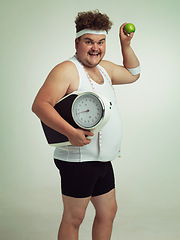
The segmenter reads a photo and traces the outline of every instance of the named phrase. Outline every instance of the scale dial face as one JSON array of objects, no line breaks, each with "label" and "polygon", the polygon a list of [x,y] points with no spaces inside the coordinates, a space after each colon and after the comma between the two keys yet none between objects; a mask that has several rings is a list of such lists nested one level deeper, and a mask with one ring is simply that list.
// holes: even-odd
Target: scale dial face
[{"label": "scale dial face", "polygon": [[80,95],[74,100],[72,107],[72,114],[73,118],[77,125],[81,127],[82,128],[89,129],[93,128],[100,122],[103,117],[104,113],[104,106],[102,100],[96,95],[92,93],[88,93]]}]

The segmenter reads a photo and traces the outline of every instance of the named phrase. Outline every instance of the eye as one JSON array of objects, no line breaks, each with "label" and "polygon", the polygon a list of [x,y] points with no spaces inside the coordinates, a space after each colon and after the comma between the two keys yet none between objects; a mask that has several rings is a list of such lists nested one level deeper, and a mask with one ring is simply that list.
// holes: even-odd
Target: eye
[{"label": "eye", "polygon": [[85,43],[88,45],[92,45],[94,43],[91,41],[86,41]]},{"label": "eye", "polygon": [[103,45],[104,44],[104,40],[103,40],[99,42],[98,41],[98,45]]}]

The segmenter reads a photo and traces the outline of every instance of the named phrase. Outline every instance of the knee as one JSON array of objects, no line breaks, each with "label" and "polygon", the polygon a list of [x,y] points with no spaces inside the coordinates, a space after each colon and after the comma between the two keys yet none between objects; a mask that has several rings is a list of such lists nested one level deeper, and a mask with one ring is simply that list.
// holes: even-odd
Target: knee
[{"label": "knee", "polygon": [[85,214],[84,212],[77,212],[73,214],[72,213],[68,214],[64,214],[62,221],[67,223],[68,225],[74,227],[72,228],[78,229],[83,221]]},{"label": "knee", "polygon": [[78,229],[83,221],[84,217],[84,215],[79,215],[77,216],[72,218],[71,221],[72,226],[76,229]]},{"label": "knee", "polygon": [[117,204],[113,204],[115,205],[111,206],[111,208],[106,209],[105,208],[103,212],[100,212],[96,211],[96,219],[101,222],[113,222],[117,212]]}]

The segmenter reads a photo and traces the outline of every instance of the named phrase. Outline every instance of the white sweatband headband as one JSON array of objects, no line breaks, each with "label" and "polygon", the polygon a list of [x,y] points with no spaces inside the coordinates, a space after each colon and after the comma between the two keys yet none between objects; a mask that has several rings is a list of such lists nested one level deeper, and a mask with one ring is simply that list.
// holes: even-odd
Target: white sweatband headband
[{"label": "white sweatband headband", "polygon": [[127,68],[127,69],[132,75],[136,75],[140,73],[141,72],[141,68],[139,64],[139,66],[135,68]]},{"label": "white sweatband headband", "polygon": [[88,29],[84,29],[76,33],[76,38],[78,38],[83,35],[86,34],[94,34],[101,35],[105,35],[105,38],[107,36],[107,32],[104,30],[96,30]]}]

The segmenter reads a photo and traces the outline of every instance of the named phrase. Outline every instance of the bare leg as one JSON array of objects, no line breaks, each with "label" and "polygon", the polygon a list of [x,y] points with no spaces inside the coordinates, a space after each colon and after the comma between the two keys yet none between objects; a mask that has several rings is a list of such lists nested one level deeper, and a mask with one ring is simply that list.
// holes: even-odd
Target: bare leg
[{"label": "bare leg", "polygon": [[58,240],[78,240],[79,227],[83,220],[85,215],[86,209],[90,200],[90,197],[86,198],[74,198],[63,195],[62,195],[64,207],[64,210],[62,219],[59,230],[58,236]]},{"label": "bare leg", "polygon": [[94,221],[92,233],[92,239],[95,240],[110,240],[112,231],[113,221],[115,217],[117,209],[117,207],[115,195],[115,189],[114,189],[107,193],[96,197],[92,197],[91,200],[96,210],[96,215]]}]

